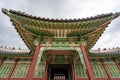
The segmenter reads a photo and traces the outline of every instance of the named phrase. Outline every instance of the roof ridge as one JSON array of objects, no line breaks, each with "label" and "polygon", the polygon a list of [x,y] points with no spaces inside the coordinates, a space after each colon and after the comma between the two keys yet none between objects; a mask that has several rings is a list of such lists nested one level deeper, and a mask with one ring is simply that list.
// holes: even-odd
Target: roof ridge
[{"label": "roof ridge", "polygon": [[120,12],[117,12],[113,14],[114,13],[110,13],[102,14],[94,16],[83,18],[79,18],[75,19],[77,18],[71,19],[72,18],[68,19],[65,19],[67,18],[63,19],[62,18],[60,19],[48,18],[42,17],[38,17],[31,15],[28,14],[24,12],[13,10],[12,9],[8,10],[6,8],[2,8],[2,12],[6,14],[8,14],[10,11],[12,13],[21,15],[27,17],[39,20],[47,21],[60,22],[74,22],[79,21],[77,22],[82,21],[92,20],[100,18],[112,16],[112,14],[114,18],[115,16],[115,18],[119,16],[120,16]]}]

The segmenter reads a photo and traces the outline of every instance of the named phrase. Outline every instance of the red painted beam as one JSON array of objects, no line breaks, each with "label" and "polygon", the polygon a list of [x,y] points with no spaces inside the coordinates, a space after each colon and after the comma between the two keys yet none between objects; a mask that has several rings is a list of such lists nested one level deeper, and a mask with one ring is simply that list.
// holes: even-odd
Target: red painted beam
[{"label": "red painted beam", "polygon": [[26,80],[32,80],[33,78],[34,73],[37,60],[39,51],[40,50],[40,46],[39,43],[36,47],[36,48],[33,59],[29,68],[27,75]]},{"label": "red painted beam", "polygon": [[94,80],[94,79],[91,67],[87,56],[86,53],[86,52],[84,47],[81,43],[80,48],[82,52],[82,53],[86,66],[89,79],[90,80]]},{"label": "red painted beam", "polygon": [[106,67],[105,68],[105,64],[106,63],[102,62],[103,67],[109,79],[109,80],[113,80],[112,79]]},{"label": "red painted beam", "polygon": [[11,80],[10,79],[15,68],[17,64],[17,61],[16,61],[13,66],[9,73],[9,74],[7,78],[7,80]]}]

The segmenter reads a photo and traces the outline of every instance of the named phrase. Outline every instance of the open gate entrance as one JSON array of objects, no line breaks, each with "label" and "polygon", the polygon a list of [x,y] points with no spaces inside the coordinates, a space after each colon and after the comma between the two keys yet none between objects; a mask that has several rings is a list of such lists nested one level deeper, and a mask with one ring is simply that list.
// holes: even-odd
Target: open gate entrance
[{"label": "open gate entrance", "polygon": [[72,71],[71,73],[72,70],[70,65],[68,64],[50,64],[48,70],[49,74],[48,72],[48,80],[72,80],[72,74],[71,76]]}]

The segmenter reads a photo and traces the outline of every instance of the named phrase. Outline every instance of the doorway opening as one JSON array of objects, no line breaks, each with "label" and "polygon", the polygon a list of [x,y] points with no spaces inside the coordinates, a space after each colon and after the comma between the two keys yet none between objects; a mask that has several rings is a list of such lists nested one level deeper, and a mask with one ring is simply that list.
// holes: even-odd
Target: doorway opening
[{"label": "doorway opening", "polygon": [[71,80],[72,78],[71,74],[72,72],[71,73],[72,70],[70,66],[71,65],[65,64],[50,64],[48,70],[48,80]]}]

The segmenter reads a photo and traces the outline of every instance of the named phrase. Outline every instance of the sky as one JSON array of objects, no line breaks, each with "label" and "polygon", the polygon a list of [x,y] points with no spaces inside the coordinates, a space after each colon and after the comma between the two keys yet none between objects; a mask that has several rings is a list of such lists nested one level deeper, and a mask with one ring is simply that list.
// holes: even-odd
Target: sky
[{"label": "sky", "polygon": [[[60,19],[66,19],[82,18],[94,16],[101,14],[110,13],[120,12],[120,0],[0,0],[0,9],[5,8],[9,10],[10,9],[16,10],[19,11],[25,12],[28,14],[39,17],[51,18]],[[0,13],[0,46],[14,47],[17,48],[28,49],[20,37],[15,28],[10,21],[8,16],[4,15],[1,10]],[[118,19],[113,20],[111,24],[108,25],[108,26],[102,35],[93,47],[92,49],[96,49],[101,48],[101,49],[106,48],[120,47],[120,17],[116,18]]]}]

